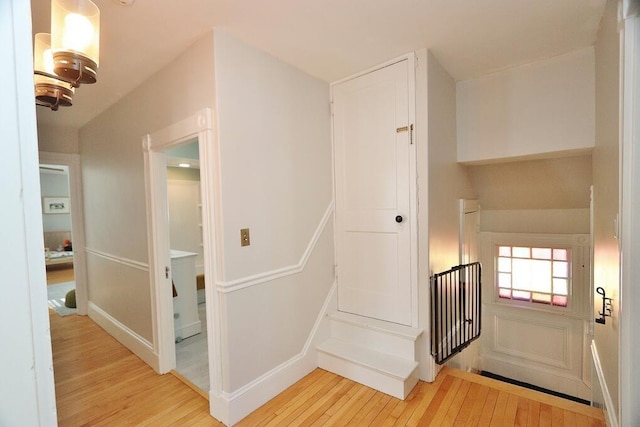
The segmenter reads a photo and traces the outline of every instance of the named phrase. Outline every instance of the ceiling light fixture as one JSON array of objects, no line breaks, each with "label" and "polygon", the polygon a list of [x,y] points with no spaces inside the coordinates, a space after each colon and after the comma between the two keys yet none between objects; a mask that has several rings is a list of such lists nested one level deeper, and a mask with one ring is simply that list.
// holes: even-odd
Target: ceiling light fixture
[{"label": "ceiling light fixture", "polygon": [[58,106],[72,106],[74,90],[82,84],[91,84],[97,81],[99,50],[100,12],[97,6],[90,0],[52,0],[51,9],[51,34],[43,33],[36,34],[34,42],[34,79],[36,104],[47,107],[54,111],[58,110]]}]

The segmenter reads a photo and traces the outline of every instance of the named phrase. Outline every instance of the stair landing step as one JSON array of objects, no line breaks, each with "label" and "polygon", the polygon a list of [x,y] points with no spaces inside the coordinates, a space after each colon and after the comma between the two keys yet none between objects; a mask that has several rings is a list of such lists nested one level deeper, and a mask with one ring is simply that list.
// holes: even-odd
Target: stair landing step
[{"label": "stair landing step", "polygon": [[416,361],[406,359],[380,352],[339,339],[331,338],[318,346],[317,350],[331,355],[389,376],[404,380],[410,377],[418,365]]},{"label": "stair landing step", "polygon": [[366,317],[344,312],[336,311],[328,315],[329,319],[359,326],[360,327],[373,330],[384,333],[398,336],[406,339],[410,339],[414,341],[422,334],[422,330],[408,326],[402,325],[373,318]]}]

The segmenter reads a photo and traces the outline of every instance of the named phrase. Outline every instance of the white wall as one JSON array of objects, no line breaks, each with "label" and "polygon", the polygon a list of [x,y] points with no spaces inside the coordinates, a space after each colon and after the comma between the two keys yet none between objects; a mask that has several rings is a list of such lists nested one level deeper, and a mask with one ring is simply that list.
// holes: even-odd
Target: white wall
[{"label": "white wall", "polygon": [[196,274],[204,274],[204,259],[202,225],[202,218],[200,176],[198,169],[168,167],[167,172],[167,191],[169,214],[170,240],[171,248],[198,254],[195,261],[196,269]]},{"label": "white wall", "polygon": [[0,196],[3,201],[3,243],[0,247],[0,269],[2,273],[2,299],[6,304],[0,312],[0,410],[0,426],[56,426],[55,396],[47,301],[42,230],[35,109],[33,95],[31,26],[29,1],[10,0],[0,2],[0,55],[6,62],[0,69],[0,77],[6,97],[0,105],[0,133],[3,137],[2,155],[0,159]]},{"label": "white wall", "polygon": [[419,231],[419,318],[420,326],[425,332],[421,343],[420,356],[420,375],[422,379],[432,381],[431,365],[429,336],[430,324],[429,293],[429,278],[432,274],[442,272],[458,264],[459,254],[458,199],[475,197],[469,182],[465,168],[457,163],[456,126],[456,90],[455,83],[430,52],[423,50],[417,52],[418,66],[416,70],[416,126],[418,167]]},{"label": "white wall", "polygon": [[473,80],[457,82],[457,104],[458,160],[462,162],[477,162],[526,156],[536,156],[562,152],[593,149],[595,141],[594,127],[594,48],[586,48],[562,56],[511,69]]},{"label": "white wall", "polygon": [[[611,407],[606,408],[614,419],[618,419],[619,413],[618,385],[619,381],[618,357],[619,335],[619,265],[620,261],[618,243],[614,234],[614,226],[619,207],[619,136],[618,131],[619,119],[619,42],[617,30],[617,1],[608,1],[595,47],[596,61],[596,146],[593,152],[594,204],[594,287],[602,286],[606,291],[607,296],[612,298],[613,308],[612,317],[607,319],[606,325],[595,324],[595,346],[599,355],[601,372],[604,377],[601,385],[609,391],[605,393],[605,404],[609,394]],[[595,308],[600,306],[595,294]],[[594,317],[599,309],[594,309]]]},{"label": "white wall", "polygon": [[153,342],[150,282],[148,268],[148,256],[144,170],[142,144],[143,135],[168,126],[214,103],[213,35],[210,33],[204,36],[171,63],[80,130],[85,221],[88,273],[88,294],[91,302],[148,342]]},{"label": "white wall", "polygon": [[579,156],[507,162],[468,166],[469,177],[477,194],[482,208],[481,219],[481,230],[495,232],[573,234],[590,233],[590,187],[592,183],[592,162],[590,154]]},{"label": "white wall", "polygon": [[428,143],[429,155],[428,159],[429,193],[428,199],[429,219],[429,263],[432,273],[438,273],[458,264],[459,256],[459,237],[458,202],[460,198],[472,199],[477,196],[471,186],[466,168],[457,162],[459,148],[456,144],[457,137],[456,130],[456,84],[430,53],[428,61]]},{"label": "white wall", "polygon": [[39,151],[70,154],[77,154],[80,152],[79,145],[79,133],[77,129],[68,127],[46,125],[39,123],[38,126],[38,141]]},{"label": "white wall", "polygon": [[[240,289],[225,292],[222,298],[228,331],[225,337],[224,391],[233,392],[290,359],[301,352],[334,278],[333,265],[333,233],[330,220],[324,229],[319,228],[325,213],[332,203],[331,150],[328,85],[260,51],[245,45],[223,31],[215,31],[215,48],[218,136],[221,154],[222,207],[224,226],[224,282],[239,284]],[[315,231],[319,231],[317,242],[302,273],[243,287],[243,281],[259,275],[267,275],[299,263],[313,239]],[[240,247],[240,228],[250,228],[251,246]]]}]

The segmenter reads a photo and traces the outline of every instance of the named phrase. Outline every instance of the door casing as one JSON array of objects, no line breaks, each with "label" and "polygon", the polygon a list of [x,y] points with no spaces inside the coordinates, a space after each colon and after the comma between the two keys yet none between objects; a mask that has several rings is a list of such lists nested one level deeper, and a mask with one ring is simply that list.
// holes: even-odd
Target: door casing
[{"label": "door casing", "polygon": [[207,309],[208,349],[210,385],[209,395],[211,414],[218,419],[224,419],[223,409],[218,405],[222,391],[221,322],[219,296],[215,289],[215,283],[219,283],[219,272],[221,248],[220,239],[216,239],[220,234],[219,182],[219,153],[217,144],[213,134],[213,119],[211,109],[206,108],[191,116],[166,128],[144,136],[143,141],[149,247],[149,270],[151,285],[154,349],[158,357],[159,373],[166,373],[176,367],[173,319],[173,305],[170,279],[166,279],[165,268],[170,267],[166,167],[166,157],[163,151],[191,139],[197,138],[199,145],[202,209],[202,225],[204,256],[204,272],[210,285],[205,288]]}]

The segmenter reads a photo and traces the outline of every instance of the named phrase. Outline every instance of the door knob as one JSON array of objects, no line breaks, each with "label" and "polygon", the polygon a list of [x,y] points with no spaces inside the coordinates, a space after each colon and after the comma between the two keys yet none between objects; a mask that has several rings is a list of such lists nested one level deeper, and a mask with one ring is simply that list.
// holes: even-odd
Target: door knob
[{"label": "door knob", "polygon": [[397,223],[401,223],[403,221],[403,217],[401,215],[397,215],[395,218],[395,220]]}]

